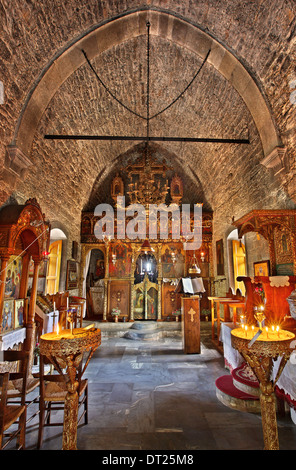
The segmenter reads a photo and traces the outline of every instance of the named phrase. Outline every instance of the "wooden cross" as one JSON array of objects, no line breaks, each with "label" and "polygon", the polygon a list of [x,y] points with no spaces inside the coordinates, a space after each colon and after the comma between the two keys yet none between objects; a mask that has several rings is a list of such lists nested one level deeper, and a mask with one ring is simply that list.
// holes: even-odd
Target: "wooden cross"
[{"label": "wooden cross", "polygon": [[188,312],[188,313],[191,317],[191,322],[194,322],[193,316],[197,313],[193,310],[192,306],[191,308]]}]

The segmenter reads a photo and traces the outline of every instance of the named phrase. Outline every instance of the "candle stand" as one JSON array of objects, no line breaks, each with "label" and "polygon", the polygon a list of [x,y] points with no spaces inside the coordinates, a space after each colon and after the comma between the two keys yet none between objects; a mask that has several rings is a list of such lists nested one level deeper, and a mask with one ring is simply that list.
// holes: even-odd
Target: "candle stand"
[{"label": "candle stand", "polygon": [[[260,331],[258,327],[250,331],[246,331],[243,327],[233,329],[231,333],[232,346],[239,351],[251,368],[256,376],[260,385],[260,399],[264,445],[265,450],[279,450],[278,431],[276,417],[276,403],[274,391],[275,385],[281,374],[289,358],[292,351],[291,344],[296,335],[286,330],[280,330],[276,332],[262,332],[256,340],[250,344],[254,336]],[[279,357],[281,358],[280,365],[275,380],[272,381],[273,360]]]},{"label": "candle stand", "polygon": [[[101,343],[101,330],[94,328],[89,329],[81,328],[63,330],[58,334],[54,332],[45,334],[40,337],[40,354],[46,355],[58,372],[64,377],[67,388],[67,393],[65,401],[63,433],[63,450],[76,450],[77,440],[78,397],[78,392],[79,380],[83,374],[94,352]],[[78,377],[78,370],[83,358],[85,352],[89,353],[80,375]]]}]

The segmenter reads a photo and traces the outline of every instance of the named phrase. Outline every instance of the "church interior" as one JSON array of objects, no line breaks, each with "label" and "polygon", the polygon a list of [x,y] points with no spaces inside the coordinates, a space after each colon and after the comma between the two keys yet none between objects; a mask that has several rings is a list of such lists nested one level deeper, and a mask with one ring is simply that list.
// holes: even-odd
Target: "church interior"
[{"label": "church interior", "polygon": [[0,0],[0,157],[1,161],[0,214],[0,449],[130,451],[178,451],[184,464],[197,450],[295,450],[296,446],[296,132],[296,6],[294,0],[247,1],[227,0],[123,0],[115,1]]}]

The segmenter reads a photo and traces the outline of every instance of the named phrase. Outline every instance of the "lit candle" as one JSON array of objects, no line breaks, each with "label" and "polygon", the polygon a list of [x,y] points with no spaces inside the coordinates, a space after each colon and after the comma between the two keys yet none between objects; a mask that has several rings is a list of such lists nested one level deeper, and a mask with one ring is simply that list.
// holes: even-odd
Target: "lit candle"
[{"label": "lit candle", "polygon": [[251,326],[252,330],[253,332],[254,330],[254,325]]},{"label": "lit candle", "polygon": [[266,327],[267,339],[269,337],[268,334],[268,327]]},{"label": "lit candle", "polygon": [[248,326],[249,325],[245,325],[245,330],[246,336],[247,338]]},{"label": "lit candle", "polygon": [[54,313],[56,310],[56,303],[54,301]]},{"label": "lit candle", "polygon": [[67,311],[69,308],[69,297],[67,297]]},{"label": "lit candle", "polygon": [[280,329],[278,325],[276,328],[276,330],[278,333],[278,339],[280,336]]},{"label": "lit candle", "polygon": [[59,336],[59,322],[57,325],[57,336]]}]

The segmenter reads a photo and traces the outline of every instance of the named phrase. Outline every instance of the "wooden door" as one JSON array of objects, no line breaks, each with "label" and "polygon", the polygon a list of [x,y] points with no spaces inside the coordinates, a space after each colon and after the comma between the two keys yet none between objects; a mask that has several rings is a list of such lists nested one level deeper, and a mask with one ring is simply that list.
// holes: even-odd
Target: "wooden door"
[{"label": "wooden door", "polygon": [[46,294],[54,294],[59,291],[60,270],[61,262],[62,240],[57,240],[50,245],[49,250],[49,257],[47,273],[46,284]]}]

